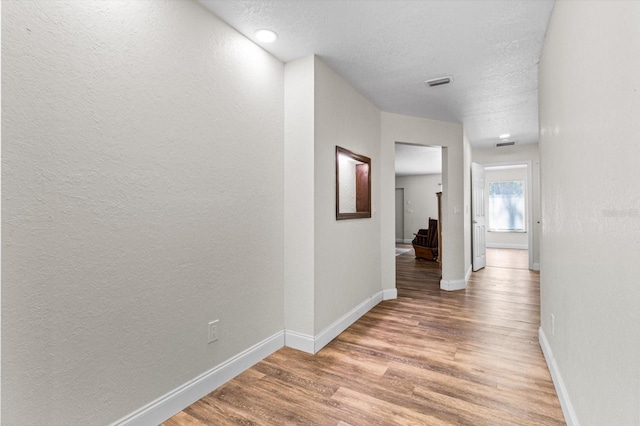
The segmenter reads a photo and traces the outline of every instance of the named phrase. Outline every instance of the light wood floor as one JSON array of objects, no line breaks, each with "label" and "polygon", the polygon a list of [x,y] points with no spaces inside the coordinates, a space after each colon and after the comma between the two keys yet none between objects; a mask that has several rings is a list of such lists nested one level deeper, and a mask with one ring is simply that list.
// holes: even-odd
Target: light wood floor
[{"label": "light wood floor", "polygon": [[464,291],[452,292],[440,291],[438,283],[440,273],[434,262],[414,259],[413,252],[396,256],[398,299],[382,302],[314,356],[287,348],[283,348],[167,421],[164,426],[190,425],[394,425],[563,425],[564,420],[550,376],[538,344],[537,331],[539,324],[539,275],[528,270],[488,267],[472,275],[468,288]]},{"label": "light wood floor", "polygon": [[518,269],[529,269],[529,254],[528,250],[516,249],[504,249],[486,248],[486,266],[490,267],[494,267]]}]

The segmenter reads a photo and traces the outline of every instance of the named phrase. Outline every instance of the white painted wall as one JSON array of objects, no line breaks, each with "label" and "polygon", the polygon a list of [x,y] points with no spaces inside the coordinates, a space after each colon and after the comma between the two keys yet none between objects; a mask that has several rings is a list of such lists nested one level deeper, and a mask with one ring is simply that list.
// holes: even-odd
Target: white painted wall
[{"label": "white painted wall", "polygon": [[314,219],[315,215],[314,172],[314,57],[310,56],[285,64],[285,134],[284,153],[285,223],[284,227],[285,271],[285,330],[309,336],[314,335],[314,277],[315,259],[314,244],[315,230]]},{"label": "white painted wall", "polygon": [[532,166],[532,198],[531,196],[533,219],[533,262],[534,269],[539,269],[540,261],[540,161],[540,157],[538,144],[525,144],[507,147],[495,148],[473,148],[472,153],[473,161],[480,164],[499,164],[530,161]]},{"label": "white painted wall", "polygon": [[[491,168],[485,170],[485,210],[487,213],[487,223],[486,246],[490,248],[505,248],[528,249],[528,234],[529,230],[527,225],[528,205],[530,201],[526,195],[527,175],[527,170],[525,166],[521,168],[492,170]],[[514,181],[519,180],[524,182],[523,188],[525,192],[525,214],[524,221],[527,232],[496,232],[490,230],[491,224],[489,210],[489,187],[492,182]]]},{"label": "white painted wall", "polygon": [[464,197],[470,183],[464,180],[464,149],[462,125],[458,124],[382,112],[380,167],[381,175],[380,212],[381,228],[382,288],[395,288],[395,172],[394,155],[396,142],[400,142],[431,146],[443,146],[443,169],[442,173],[443,185],[443,278],[440,287],[449,289],[464,288],[467,268],[465,250],[470,241],[465,239],[465,211],[469,209],[469,198]]},{"label": "white painted wall", "polygon": [[430,175],[396,176],[395,181],[395,188],[404,188],[404,222],[403,239],[410,241],[414,238],[414,234],[421,228],[428,229],[428,218],[438,219],[438,215],[437,192],[441,191],[442,175],[438,174]]},{"label": "white painted wall", "polygon": [[[560,396],[568,410],[569,424],[594,425],[640,425],[640,297],[640,181],[638,173],[640,148],[640,1],[575,2],[561,1],[556,3],[547,33],[540,64],[540,143],[542,187],[541,288],[541,339],[557,383],[562,383]],[[554,327],[550,315],[555,315]]]},{"label": "white painted wall", "polygon": [[463,135],[463,185],[464,193],[463,197],[464,203],[464,255],[465,281],[467,281],[472,271],[472,243],[471,238],[472,234],[471,213],[471,175],[472,153],[472,148],[465,132]]},{"label": "white painted wall", "polygon": [[[3,422],[9,425],[110,423],[283,329],[284,234],[283,65],[194,2],[119,1],[115,2],[35,1],[2,3],[2,151],[2,351]],[[220,318],[219,342],[207,344],[207,321]]]},{"label": "white painted wall", "polygon": [[[319,333],[359,304],[382,289],[380,274],[380,223],[378,211],[380,204],[380,183],[382,176],[380,165],[380,112],[373,104],[357,92],[321,60],[315,56],[315,163],[315,296],[314,300],[315,320],[315,334]],[[372,218],[336,221],[335,210],[335,145],[341,146],[351,151],[371,158],[371,188]],[[389,207],[394,210],[394,199],[392,194]],[[390,229],[393,236],[393,222]]]}]

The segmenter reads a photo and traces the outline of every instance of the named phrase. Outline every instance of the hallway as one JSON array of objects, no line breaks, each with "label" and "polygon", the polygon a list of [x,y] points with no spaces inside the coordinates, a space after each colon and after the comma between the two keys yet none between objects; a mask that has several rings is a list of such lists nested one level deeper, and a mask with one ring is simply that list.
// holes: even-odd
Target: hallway
[{"label": "hallway", "polygon": [[434,262],[415,260],[412,251],[397,256],[398,299],[382,302],[314,356],[287,348],[283,348],[166,422],[165,426],[189,425],[256,424],[355,425],[390,424],[545,425],[563,425],[564,418],[538,342],[539,310],[539,274],[526,270],[489,267],[473,274],[466,291],[446,292],[439,289],[439,272]]}]

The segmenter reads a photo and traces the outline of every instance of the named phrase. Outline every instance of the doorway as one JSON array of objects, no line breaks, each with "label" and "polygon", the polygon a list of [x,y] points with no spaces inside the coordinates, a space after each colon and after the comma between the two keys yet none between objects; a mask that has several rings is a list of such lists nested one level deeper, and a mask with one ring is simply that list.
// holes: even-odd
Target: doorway
[{"label": "doorway", "polygon": [[532,180],[531,161],[510,163],[490,164],[483,164],[485,182],[484,197],[486,220],[485,242],[486,248],[486,267],[521,269],[533,269],[533,219]]}]

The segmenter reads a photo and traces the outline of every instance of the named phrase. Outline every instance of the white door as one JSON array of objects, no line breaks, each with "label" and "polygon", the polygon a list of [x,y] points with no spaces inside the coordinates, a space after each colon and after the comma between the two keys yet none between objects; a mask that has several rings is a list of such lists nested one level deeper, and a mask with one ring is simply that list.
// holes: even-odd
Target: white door
[{"label": "white door", "polygon": [[484,167],[476,163],[472,163],[472,255],[473,272],[485,267],[486,263],[485,244],[485,236],[486,232],[485,219],[485,172]]}]

